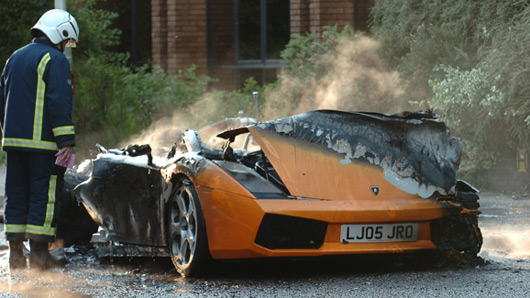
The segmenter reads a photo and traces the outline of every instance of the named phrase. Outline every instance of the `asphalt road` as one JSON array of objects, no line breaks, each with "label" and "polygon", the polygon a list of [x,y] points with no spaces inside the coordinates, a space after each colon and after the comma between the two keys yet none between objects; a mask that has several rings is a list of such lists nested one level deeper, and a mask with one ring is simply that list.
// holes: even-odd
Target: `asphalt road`
[{"label": "asphalt road", "polygon": [[[9,272],[7,262],[7,244],[4,238],[2,224],[0,235],[0,297],[452,297],[530,297],[530,199],[526,196],[518,196],[494,194],[481,194],[481,214],[479,221],[484,237],[484,244],[480,255],[485,263],[465,264],[458,262],[442,265],[436,264],[427,256],[416,255],[403,258],[399,256],[367,256],[266,261],[246,261],[215,264],[208,275],[202,278],[186,279],[177,275],[169,259],[97,260],[92,251],[82,247],[72,247],[66,251],[70,262],[65,269],[55,269],[45,273],[28,270]],[[0,180],[3,173],[0,168]]]}]

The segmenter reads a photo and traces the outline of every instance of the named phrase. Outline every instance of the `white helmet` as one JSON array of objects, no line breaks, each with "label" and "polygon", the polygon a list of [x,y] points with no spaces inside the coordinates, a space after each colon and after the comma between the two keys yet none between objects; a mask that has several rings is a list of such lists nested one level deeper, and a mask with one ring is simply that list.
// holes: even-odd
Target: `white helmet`
[{"label": "white helmet", "polygon": [[78,42],[79,28],[74,17],[65,10],[57,9],[52,9],[43,14],[37,22],[31,29],[32,34],[35,38],[39,34],[35,30],[39,30],[46,35],[53,44],[58,44],[64,40],[68,40]]}]

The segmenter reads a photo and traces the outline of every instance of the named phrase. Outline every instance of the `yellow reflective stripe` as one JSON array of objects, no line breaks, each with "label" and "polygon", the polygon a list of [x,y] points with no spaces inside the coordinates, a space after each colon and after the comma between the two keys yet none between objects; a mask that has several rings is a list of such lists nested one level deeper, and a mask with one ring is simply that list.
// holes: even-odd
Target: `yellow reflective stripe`
[{"label": "yellow reflective stripe", "polygon": [[48,200],[46,212],[46,216],[43,227],[50,227],[53,217],[56,198],[55,196],[56,192],[56,188],[57,176],[55,175],[51,175],[50,178],[49,183],[48,196]]},{"label": "yellow reflective stripe", "polygon": [[75,126],[60,126],[62,127],[57,127],[52,129],[53,132],[55,136],[67,135],[71,134],[75,134],[74,127]]},{"label": "yellow reflective stripe", "polygon": [[40,140],[42,133],[42,127],[44,104],[44,97],[45,93],[46,85],[43,79],[45,69],[47,64],[51,59],[50,54],[46,53],[41,60],[38,66],[37,70],[38,74],[37,83],[37,88],[35,104],[34,126],[33,131],[33,140]]},{"label": "yellow reflective stripe", "polygon": [[27,225],[26,228],[27,226],[26,232],[29,233],[39,235],[55,236],[56,230],[55,228],[50,227],[46,227],[34,225]]},{"label": "yellow reflective stripe", "polygon": [[24,224],[5,224],[4,227],[4,232],[7,233],[25,233],[26,231],[26,225]]},{"label": "yellow reflective stripe", "polygon": [[54,142],[47,141],[35,140],[16,138],[5,138],[2,140],[3,146],[7,146],[23,148],[27,148],[40,149],[56,151],[58,150],[57,144]]}]

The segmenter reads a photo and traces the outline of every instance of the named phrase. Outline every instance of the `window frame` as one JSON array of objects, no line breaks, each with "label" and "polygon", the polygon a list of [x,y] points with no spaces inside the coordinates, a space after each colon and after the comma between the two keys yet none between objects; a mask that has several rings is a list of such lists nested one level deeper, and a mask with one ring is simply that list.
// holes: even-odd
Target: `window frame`
[{"label": "window frame", "polygon": [[[211,13],[210,0],[208,0],[207,3],[207,54],[207,61],[209,70],[217,69],[234,70],[234,79],[235,89],[239,88],[242,70],[261,70],[262,79],[260,84],[264,85],[267,80],[267,70],[274,69],[278,69],[288,67],[288,63],[282,59],[267,59],[267,0],[260,0],[260,59],[241,59],[240,54],[240,47],[239,8],[240,2],[246,0],[234,0],[234,59],[233,64],[225,64],[213,65],[211,57],[212,53],[211,36]],[[290,0],[289,3],[289,10],[290,8]]]}]

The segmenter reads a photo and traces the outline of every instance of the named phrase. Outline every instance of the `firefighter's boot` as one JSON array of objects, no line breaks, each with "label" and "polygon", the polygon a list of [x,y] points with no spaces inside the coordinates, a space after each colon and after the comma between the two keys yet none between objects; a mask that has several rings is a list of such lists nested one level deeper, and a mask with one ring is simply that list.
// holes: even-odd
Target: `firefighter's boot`
[{"label": "firefighter's boot", "polygon": [[9,265],[10,269],[24,269],[26,266],[26,259],[23,253],[23,245],[22,241],[9,241]]},{"label": "firefighter's boot", "polygon": [[64,267],[66,263],[66,259],[58,259],[52,256],[48,250],[48,243],[34,240],[30,240],[30,250],[31,248],[30,256],[30,269],[38,269],[42,270],[56,268]]}]

